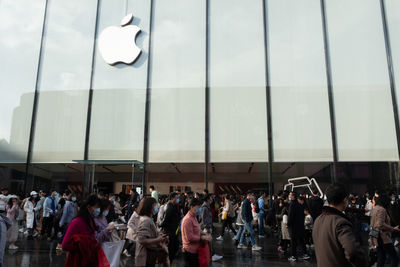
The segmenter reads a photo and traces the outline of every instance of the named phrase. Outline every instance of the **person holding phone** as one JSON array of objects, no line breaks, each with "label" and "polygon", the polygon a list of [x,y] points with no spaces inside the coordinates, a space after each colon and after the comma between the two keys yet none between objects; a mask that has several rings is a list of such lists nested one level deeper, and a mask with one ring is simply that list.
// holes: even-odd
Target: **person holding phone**
[{"label": "person holding phone", "polygon": [[399,262],[398,256],[394,248],[391,238],[391,233],[397,231],[395,232],[400,232],[399,226],[393,227],[390,224],[390,219],[386,209],[389,207],[390,200],[387,195],[382,194],[378,197],[374,197],[374,202],[375,206],[371,213],[371,224],[372,230],[380,233],[376,236],[371,236],[371,239],[374,246],[377,246],[377,267],[384,267],[386,259],[386,254],[390,255],[391,263],[391,267],[397,267]]}]

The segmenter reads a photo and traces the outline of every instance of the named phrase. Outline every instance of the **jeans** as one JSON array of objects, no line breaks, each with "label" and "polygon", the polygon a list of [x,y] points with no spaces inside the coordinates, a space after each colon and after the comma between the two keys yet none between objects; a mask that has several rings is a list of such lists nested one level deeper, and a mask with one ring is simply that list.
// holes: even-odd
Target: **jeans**
[{"label": "jeans", "polygon": [[245,223],[244,228],[244,230],[241,235],[239,244],[243,244],[245,236],[245,232],[247,231],[250,235],[250,240],[253,247],[255,245],[255,241],[254,232],[252,227],[252,223],[251,222],[249,223]]},{"label": "jeans", "polygon": [[265,217],[264,213],[260,213],[262,212],[258,213],[258,225],[259,233],[257,234],[262,235],[264,235],[265,234],[264,229],[264,215]]},{"label": "jeans", "polygon": [[380,236],[378,240],[377,255],[377,267],[382,267],[385,265],[386,257],[386,253],[390,256],[391,262],[391,266],[393,267],[397,267],[399,262],[398,256],[396,252],[392,243],[384,244],[383,243],[381,238]]}]

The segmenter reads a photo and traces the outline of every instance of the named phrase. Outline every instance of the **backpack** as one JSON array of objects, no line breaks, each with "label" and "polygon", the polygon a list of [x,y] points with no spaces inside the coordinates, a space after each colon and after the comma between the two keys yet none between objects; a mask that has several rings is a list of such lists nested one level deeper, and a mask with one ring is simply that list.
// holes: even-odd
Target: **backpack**
[{"label": "backpack", "polygon": [[255,204],[254,202],[255,212],[258,213],[260,212],[260,208],[258,203],[258,199]]}]

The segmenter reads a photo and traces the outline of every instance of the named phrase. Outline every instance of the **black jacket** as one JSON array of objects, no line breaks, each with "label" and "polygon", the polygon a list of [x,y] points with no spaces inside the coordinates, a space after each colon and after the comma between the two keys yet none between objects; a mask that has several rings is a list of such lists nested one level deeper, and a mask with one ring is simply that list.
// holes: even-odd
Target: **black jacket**
[{"label": "black jacket", "polygon": [[246,198],[243,202],[242,207],[242,220],[247,223],[251,223],[253,220],[252,209],[250,200]]},{"label": "black jacket", "polygon": [[160,227],[169,235],[175,235],[179,224],[180,218],[177,206],[169,202],[168,203],[166,207],[164,218],[161,223]]},{"label": "black jacket", "polygon": [[297,199],[293,201],[292,200],[289,206],[288,217],[288,223],[289,231],[291,238],[295,238],[296,237],[300,238],[304,237],[305,232],[304,223],[305,217],[304,210],[304,206],[299,203]]},{"label": "black jacket", "polygon": [[324,200],[317,196],[314,196],[310,198],[309,203],[309,208],[310,214],[312,217],[314,221],[315,221],[318,216],[322,213],[322,209],[324,204]]}]

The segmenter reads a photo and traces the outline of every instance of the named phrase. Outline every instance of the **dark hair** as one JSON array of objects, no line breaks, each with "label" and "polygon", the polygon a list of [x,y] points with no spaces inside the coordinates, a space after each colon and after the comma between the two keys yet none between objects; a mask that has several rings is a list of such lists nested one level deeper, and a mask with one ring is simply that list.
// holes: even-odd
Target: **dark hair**
[{"label": "dark hair", "polygon": [[155,190],[154,184],[153,186],[152,184],[149,188],[153,190]]},{"label": "dark hair", "polygon": [[100,207],[101,211],[100,211],[102,215],[102,212],[111,206],[111,202],[107,199],[100,199]]},{"label": "dark hair", "polygon": [[77,217],[82,217],[86,223],[92,233],[95,232],[97,227],[96,226],[94,222],[94,220],[91,214],[89,213],[88,208],[88,207],[92,207],[98,205],[100,205],[100,200],[97,196],[92,194],[93,195],[89,195],[87,199],[84,201],[80,207]]},{"label": "dark hair", "polygon": [[344,185],[342,184],[335,184],[328,186],[328,188],[326,190],[326,195],[328,203],[331,204],[336,205],[342,203],[345,198],[347,197],[347,193]]},{"label": "dark hair", "polygon": [[175,198],[175,197],[179,195],[175,192],[171,192],[173,193],[170,193],[169,198],[169,200],[171,200]]},{"label": "dark hair", "polygon": [[189,202],[189,207],[191,208],[195,206],[200,206],[202,205],[202,201],[200,199],[196,198],[192,198]]},{"label": "dark hair", "polygon": [[375,199],[375,205],[377,205],[381,206],[386,209],[387,208],[389,207],[390,199],[388,195],[384,194],[380,194],[378,198],[377,196]]},{"label": "dark hair", "polygon": [[9,198],[9,202],[8,200],[7,205],[11,208],[13,205],[12,199],[13,201],[13,199],[17,199],[18,202],[18,198],[14,197],[13,198]]},{"label": "dark hair", "polygon": [[299,196],[298,199],[299,200],[304,201],[305,200],[303,196]]},{"label": "dark hair", "polygon": [[153,204],[158,202],[154,199],[156,198],[149,197],[145,197],[140,201],[138,209],[138,215],[143,216],[151,216],[153,211]]},{"label": "dark hair", "polygon": [[295,197],[293,198],[296,198],[297,200],[298,194],[294,191],[289,192]]},{"label": "dark hair", "polygon": [[63,192],[68,196],[71,194],[71,191],[67,189]]},{"label": "dark hair", "polygon": [[209,194],[209,190],[208,189],[204,189],[203,192],[206,192],[204,193]]},{"label": "dark hair", "polygon": [[208,194],[204,196],[203,199],[204,202],[209,201],[207,200],[211,199],[211,196]]}]

